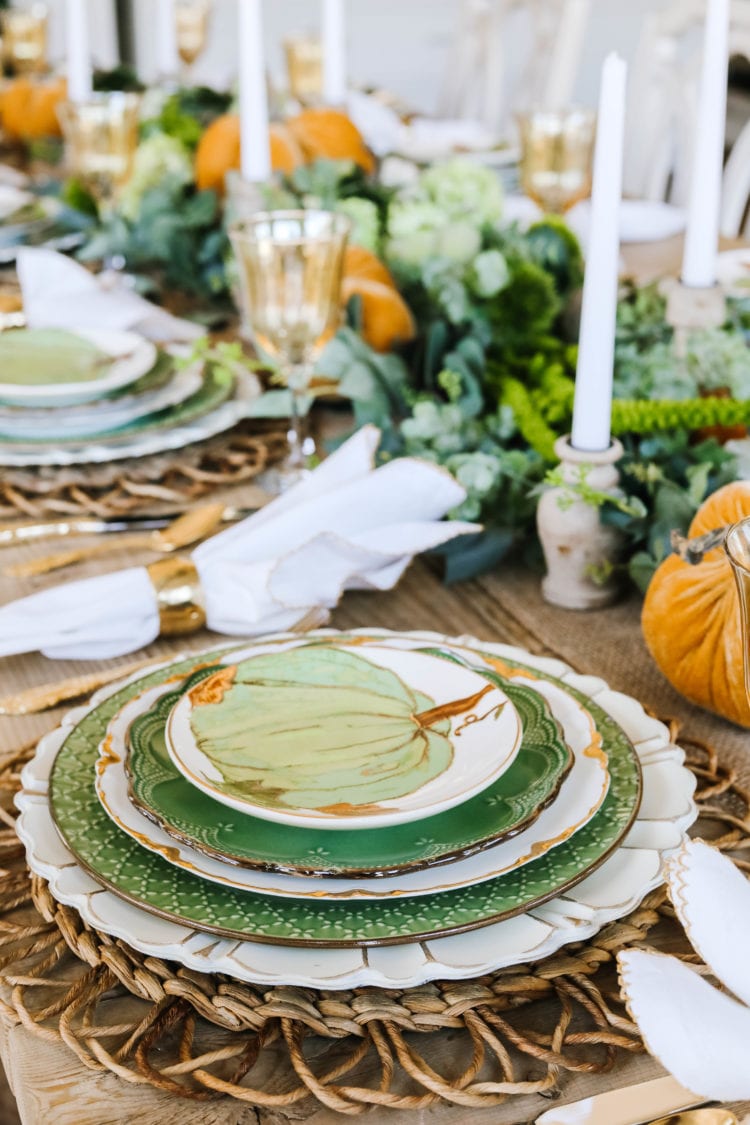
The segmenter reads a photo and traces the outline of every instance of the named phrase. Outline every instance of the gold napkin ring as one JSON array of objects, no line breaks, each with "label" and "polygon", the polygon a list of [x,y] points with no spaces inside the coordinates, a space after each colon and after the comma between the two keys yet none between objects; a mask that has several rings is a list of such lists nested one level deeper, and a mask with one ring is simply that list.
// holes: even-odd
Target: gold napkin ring
[{"label": "gold napkin ring", "polygon": [[191,559],[185,556],[169,556],[154,563],[146,568],[156,593],[160,624],[161,636],[178,636],[196,632],[206,625],[206,615],[202,589],[198,572]]}]

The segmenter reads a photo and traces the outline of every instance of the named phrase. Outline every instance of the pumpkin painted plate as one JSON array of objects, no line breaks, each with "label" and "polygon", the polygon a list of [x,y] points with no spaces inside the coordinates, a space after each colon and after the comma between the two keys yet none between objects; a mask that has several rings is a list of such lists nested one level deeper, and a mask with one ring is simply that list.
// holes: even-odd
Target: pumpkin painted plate
[{"label": "pumpkin painted plate", "polygon": [[512,765],[520,746],[522,731],[519,715],[500,686],[467,666],[450,663],[431,655],[381,645],[344,647],[329,643],[274,648],[262,644],[236,653],[233,661],[183,694],[166,723],[167,749],[176,767],[194,786],[228,807],[280,824],[346,831],[408,823],[453,808],[487,788]]},{"label": "pumpkin painted plate", "polygon": [[[60,739],[54,740],[54,759],[49,780],[49,802],[60,836],[81,867],[102,885],[136,906],[192,929],[236,939],[291,946],[350,947],[389,945],[464,932],[521,914],[575,885],[615,851],[636,817],[641,797],[641,773],[638,757],[620,725],[583,693],[542,672],[540,676],[567,691],[591,713],[608,752],[611,784],[602,807],[592,820],[557,848],[521,868],[480,885],[416,899],[398,899],[375,903],[289,900],[224,888],[174,867],[126,836],[108,817],[98,799],[94,780],[99,745],[116,713],[140,693],[172,676],[185,676],[197,665],[195,655],[123,686],[69,717]],[[523,666],[510,655],[502,664],[523,670]],[[527,669],[530,678],[540,678],[539,671]],[[215,652],[202,658],[207,661],[217,658]]]},{"label": "pumpkin painted plate", "polygon": [[[174,768],[165,750],[164,725],[173,704],[213,669],[202,668],[177,687],[171,682],[148,690],[125,707],[114,719],[102,744],[96,783],[100,801],[112,819],[131,837],[174,864],[223,885],[286,897],[377,899],[399,894],[416,896],[483,881],[522,864],[555,845],[549,820],[535,832],[534,823],[556,794],[574,759],[564,737],[574,742],[579,761],[591,742],[591,730],[578,704],[561,692],[555,702],[555,719],[541,694],[529,688],[508,682],[503,687],[519,713],[523,728],[522,750],[508,771],[492,786],[462,806],[409,826],[366,830],[341,837],[310,829],[289,828],[229,811],[190,786]],[[152,794],[159,807],[166,791],[170,818],[191,822],[190,809],[198,809],[199,835],[232,841],[238,835],[248,848],[293,868],[301,855],[320,865],[334,861],[342,868],[351,867],[353,851],[363,865],[380,863],[377,868],[332,878],[308,877],[274,871],[240,867],[219,854],[209,856],[159,827],[162,812],[143,814],[131,800],[129,769],[138,777],[137,786]],[[576,822],[581,801],[578,772],[554,809],[566,834]],[[411,857],[440,849],[441,833],[461,855],[457,841],[473,840],[463,860],[452,863],[442,854],[433,862],[423,860],[420,871],[408,870]],[[387,869],[400,839],[406,873]],[[506,847],[490,847],[505,837]]]},{"label": "pumpkin painted plate", "polygon": [[82,329],[74,331],[58,329],[21,329],[0,335],[0,400],[6,404],[37,406],[68,406],[94,400],[134,383],[152,368],[158,354],[154,344],[131,332]]}]

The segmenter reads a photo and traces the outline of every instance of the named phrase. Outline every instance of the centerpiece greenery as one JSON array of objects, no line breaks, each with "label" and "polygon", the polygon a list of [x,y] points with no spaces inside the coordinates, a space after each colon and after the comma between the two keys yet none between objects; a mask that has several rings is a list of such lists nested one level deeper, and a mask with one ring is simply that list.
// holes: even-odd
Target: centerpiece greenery
[{"label": "centerpiece greenery", "polygon": [[[268,207],[315,205],[343,210],[352,220],[352,242],[385,265],[384,276],[400,304],[378,290],[381,280],[345,279],[346,323],[320,362],[320,386],[351,400],[356,425],[374,421],[383,431],[382,457],[417,455],[443,464],[466,488],[467,500],[452,516],[484,522],[485,533],[446,548],[448,579],[460,579],[491,567],[513,552],[536,556],[535,511],[540,489],[556,481],[554,439],[570,430],[574,391],[578,299],[584,265],[576,237],[560,219],[545,218],[525,230],[503,220],[503,195],[494,172],[460,159],[423,171],[396,188],[374,179],[352,161],[323,159],[290,168],[265,189]],[[669,531],[686,526],[705,497],[738,474],[738,458],[723,445],[727,436],[741,436],[750,420],[750,355],[744,338],[749,313],[743,302],[732,302],[726,327],[690,338],[685,357],[677,358],[658,287],[624,288],[618,314],[613,432],[623,441],[622,496],[613,501],[587,488],[585,471],[573,491],[601,509],[601,518],[618,526],[624,534],[623,566],[642,588],[669,547]],[[155,273],[166,288],[183,290],[222,309],[231,301],[231,262],[219,194],[195,186],[195,154],[207,125],[228,111],[228,99],[209,91],[184,91],[170,97],[145,121],[134,172],[115,215],[95,229],[83,253],[90,258],[123,253],[131,269]]]}]

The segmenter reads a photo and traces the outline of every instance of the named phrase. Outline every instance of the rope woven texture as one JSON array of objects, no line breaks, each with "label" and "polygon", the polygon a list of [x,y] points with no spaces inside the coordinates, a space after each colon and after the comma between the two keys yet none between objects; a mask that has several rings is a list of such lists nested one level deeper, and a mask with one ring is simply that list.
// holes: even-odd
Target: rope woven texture
[{"label": "rope woven texture", "polygon": [[[644,1046],[618,995],[613,958],[623,947],[656,945],[694,963],[696,959],[676,922],[664,888],[653,891],[629,917],[609,925],[588,942],[569,946],[540,963],[513,967],[476,980],[436,983],[404,990],[365,988],[344,992],[320,992],[294,987],[263,990],[219,975],[203,975],[137,952],[125,943],[86,927],[75,910],[54,901],[44,880],[29,876],[9,805],[19,785],[19,771],[34,749],[26,747],[0,760],[0,867],[0,982],[5,983],[3,1011],[42,1038],[64,1042],[89,1069],[111,1071],[130,1083],[145,1083],[181,1098],[204,1101],[226,1096],[260,1107],[283,1109],[310,1098],[342,1114],[357,1115],[372,1106],[415,1110],[441,1103],[484,1108],[527,1093],[555,1094],[563,1072],[605,1073],[615,1065],[620,1051],[640,1052]],[[699,821],[695,832],[730,854],[750,874],[750,798],[708,745],[685,737],[679,739],[698,781]],[[281,1051],[287,1074],[270,1089],[252,1076],[270,1045]],[[430,1036],[451,1031],[450,1073],[439,1073],[430,1058]]]}]

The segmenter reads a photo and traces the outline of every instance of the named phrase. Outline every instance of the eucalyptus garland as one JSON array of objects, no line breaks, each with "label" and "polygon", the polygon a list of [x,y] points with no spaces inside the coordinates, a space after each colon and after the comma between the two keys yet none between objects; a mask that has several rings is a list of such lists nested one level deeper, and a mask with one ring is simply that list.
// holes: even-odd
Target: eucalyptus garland
[{"label": "eucalyptus garland", "polygon": [[[367,344],[368,293],[357,293],[348,306],[348,324],[330,344],[319,363],[320,387],[337,383],[339,394],[351,401],[356,423],[374,422],[383,430],[382,458],[416,454],[444,465],[463,484],[468,498],[452,515],[484,522],[485,533],[446,547],[448,578],[464,578],[493,566],[514,551],[536,556],[535,509],[546,478],[554,483],[555,441],[571,429],[577,352],[576,298],[583,278],[583,257],[573,233],[558,219],[546,219],[525,230],[504,221],[502,192],[492,171],[459,159],[426,171],[404,186],[383,186],[347,162],[317,161],[267,186],[267,206],[320,206],[345,212],[353,224],[352,241],[384,260],[416,323],[415,339],[383,355]],[[745,338],[750,312],[742,302],[732,302],[725,328],[695,335],[678,359],[658,287],[624,289],[618,312],[612,427],[627,451],[621,467],[625,497],[615,505],[587,489],[584,475],[578,486],[580,497],[601,508],[601,518],[620,527],[626,546],[623,565],[641,587],[668,549],[672,527],[684,529],[708,493],[738,474],[738,460],[709,433],[750,424],[750,355]],[[229,252],[221,200],[213,192],[196,190],[192,156],[206,123],[227,108],[227,100],[208,91],[178,91],[147,122],[133,177],[114,216],[93,231],[85,257],[118,252],[150,278],[224,307],[229,298]]]}]

